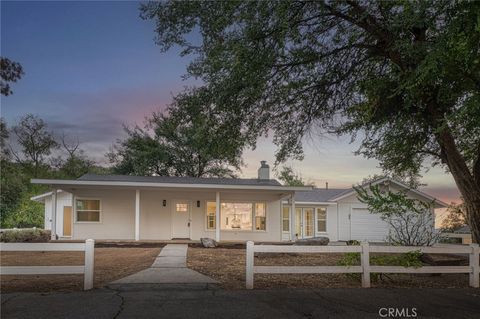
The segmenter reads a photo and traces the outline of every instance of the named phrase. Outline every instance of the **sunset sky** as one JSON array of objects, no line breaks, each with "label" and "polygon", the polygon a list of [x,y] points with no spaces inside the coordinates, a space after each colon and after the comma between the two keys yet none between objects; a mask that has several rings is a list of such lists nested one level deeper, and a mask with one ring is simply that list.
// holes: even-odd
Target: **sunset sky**
[{"label": "sunset sky", "polygon": [[[13,85],[14,95],[1,98],[1,114],[10,126],[22,115],[30,112],[39,115],[56,132],[79,137],[83,147],[93,159],[105,163],[104,155],[116,139],[123,137],[122,124],[141,124],[145,116],[156,110],[163,109],[171,100],[171,96],[193,81],[182,81],[190,57],[181,58],[175,48],[163,54],[154,43],[154,22],[140,19],[137,2],[19,2],[1,1],[1,55],[21,63],[26,73],[19,83]],[[321,188],[328,180],[330,187],[348,187],[369,175],[380,172],[377,162],[353,155],[359,143],[349,144],[349,138],[313,137],[305,141],[305,161],[289,163],[307,180],[315,182]],[[459,200],[458,191],[451,176],[438,167],[424,174],[425,191],[447,202]],[[243,177],[254,177],[261,159],[273,164],[275,147],[269,139],[262,139],[255,150],[249,150],[244,153],[246,165],[242,172]]]}]

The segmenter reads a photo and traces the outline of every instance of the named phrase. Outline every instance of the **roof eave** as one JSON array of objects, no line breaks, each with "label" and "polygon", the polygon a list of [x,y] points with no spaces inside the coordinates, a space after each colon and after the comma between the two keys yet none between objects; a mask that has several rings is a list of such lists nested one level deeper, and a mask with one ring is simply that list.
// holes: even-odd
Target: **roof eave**
[{"label": "roof eave", "polygon": [[[295,204],[298,205],[335,205],[339,204],[337,202],[329,201],[321,201],[317,202],[307,201],[301,201],[295,200]],[[287,201],[283,201],[283,203],[285,203],[289,204],[289,202]]]},{"label": "roof eave", "polygon": [[[402,183],[392,179],[388,178],[382,178],[378,180],[368,184],[363,185],[359,185],[363,187],[370,185],[376,185],[383,182],[387,180],[405,188],[415,193],[420,196],[430,200],[434,202],[435,206],[435,208],[445,208],[449,206],[448,204],[429,195],[421,191],[414,189],[413,189]],[[332,201],[338,201],[352,195],[353,194],[355,194],[355,190],[352,189],[351,191],[336,197],[333,197],[328,200]]]},{"label": "roof eave", "polygon": [[40,184],[54,186],[102,186],[125,187],[142,187],[165,188],[187,188],[210,189],[220,189],[243,190],[262,190],[295,191],[304,191],[314,189],[310,186],[300,187],[287,186],[277,185],[279,186],[271,185],[243,185],[221,184],[206,184],[184,183],[166,183],[144,182],[109,181],[97,181],[75,180],[37,179],[32,179],[31,184]]}]

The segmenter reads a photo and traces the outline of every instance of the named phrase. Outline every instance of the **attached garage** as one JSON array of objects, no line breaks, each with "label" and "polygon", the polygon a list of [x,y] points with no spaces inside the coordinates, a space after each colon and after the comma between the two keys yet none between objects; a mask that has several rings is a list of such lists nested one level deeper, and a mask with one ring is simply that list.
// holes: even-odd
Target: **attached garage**
[{"label": "attached garage", "polygon": [[352,240],[365,241],[363,240],[374,241],[384,241],[388,234],[389,228],[387,223],[382,220],[379,216],[375,214],[371,214],[366,208],[352,208],[351,213],[350,224],[351,222],[350,228],[351,232],[350,236]]}]

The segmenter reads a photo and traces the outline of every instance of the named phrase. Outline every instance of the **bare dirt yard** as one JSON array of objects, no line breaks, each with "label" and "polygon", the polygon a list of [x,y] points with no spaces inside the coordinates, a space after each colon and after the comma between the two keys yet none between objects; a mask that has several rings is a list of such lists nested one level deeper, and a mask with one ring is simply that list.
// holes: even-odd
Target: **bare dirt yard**
[{"label": "bare dirt yard", "polygon": [[[155,258],[160,253],[160,248],[146,247],[124,248],[126,247],[104,248],[99,248],[95,247],[95,254],[94,283],[95,287],[101,287],[110,282],[123,277],[147,268],[152,264]],[[35,292],[66,291],[83,290],[83,275],[11,275],[7,276],[1,276],[1,293],[18,292]],[[59,266],[84,265],[84,252],[54,252],[1,252],[0,266],[42,266],[55,265]]]},{"label": "bare dirt yard", "polygon": [[[188,251],[187,266],[220,282],[222,287],[226,289],[245,289],[245,249],[231,248],[206,248],[190,247]],[[283,275],[255,274],[255,289],[300,288],[346,288],[361,287],[360,280],[344,274],[327,274]],[[468,274],[443,274],[439,275],[421,274],[389,274],[381,279],[383,280],[372,281],[372,287],[397,288],[468,288]],[[335,265],[342,258],[342,254],[331,254],[261,254],[255,258],[255,265],[260,266],[276,265],[293,266]]]}]

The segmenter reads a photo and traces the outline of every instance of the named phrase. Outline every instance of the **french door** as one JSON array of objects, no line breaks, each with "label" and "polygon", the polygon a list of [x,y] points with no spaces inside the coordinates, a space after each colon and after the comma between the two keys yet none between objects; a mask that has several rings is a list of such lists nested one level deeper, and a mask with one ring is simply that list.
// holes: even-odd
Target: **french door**
[{"label": "french door", "polygon": [[295,229],[297,238],[309,238],[314,237],[315,233],[315,209],[310,207],[304,208],[296,208],[295,217]]}]

